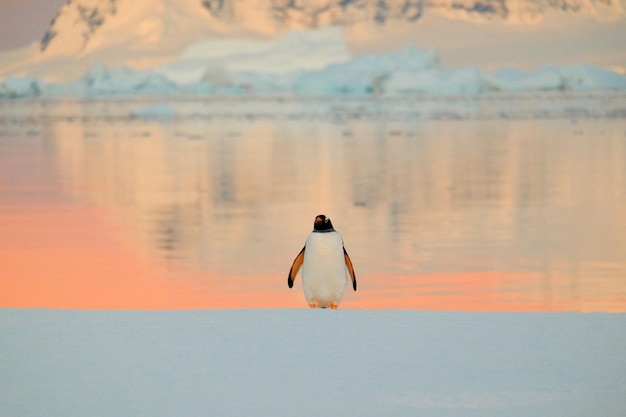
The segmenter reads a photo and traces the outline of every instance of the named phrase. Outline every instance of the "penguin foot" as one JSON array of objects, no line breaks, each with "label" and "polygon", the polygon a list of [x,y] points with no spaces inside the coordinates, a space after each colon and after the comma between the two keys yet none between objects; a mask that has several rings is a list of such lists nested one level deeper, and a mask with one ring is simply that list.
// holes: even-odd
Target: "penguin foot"
[{"label": "penguin foot", "polygon": [[331,304],[330,308],[334,310],[335,310],[339,307],[337,305],[333,304]]},{"label": "penguin foot", "polygon": [[313,308],[317,308],[317,305],[314,303],[308,305],[310,306],[308,307]]}]

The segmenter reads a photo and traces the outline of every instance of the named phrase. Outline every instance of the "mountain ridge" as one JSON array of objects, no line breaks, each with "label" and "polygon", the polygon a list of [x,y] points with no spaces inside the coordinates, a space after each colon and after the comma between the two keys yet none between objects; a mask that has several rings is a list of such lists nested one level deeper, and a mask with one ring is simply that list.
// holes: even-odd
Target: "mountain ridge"
[{"label": "mountain ridge", "polygon": [[[592,0],[584,4],[579,0],[497,0],[321,0],[304,2],[277,0],[71,0],[62,7],[42,40],[25,48],[0,52],[0,79],[11,77],[33,77],[53,83],[79,80],[92,69],[103,65],[111,69],[127,67],[139,72],[178,68],[184,64],[188,73],[207,71],[207,58],[217,51],[220,56],[211,61],[211,74],[245,61],[251,71],[257,71],[261,63],[249,49],[264,42],[283,48],[280,38],[292,32],[301,44],[288,47],[306,53],[327,64],[336,58],[333,51],[337,47],[344,48],[345,60],[373,54],[383,55],[409,44],[437,52],[442,66],[454,70],[469,67],[491,72],[505,67],[534,71],[548,64],[559,66],[582,64],[594,65],[624,74],[626,54],[622,41],[626,36],[626,18],[622,9],[623,0]],[[531,16],[526,12],[511,12],[513,6],[544,10],[534,22],[520,16]],[[310,31],[333,29],[321,48]],[[203,54],[187,60],[185,53],[199,45],[210,45]],[[288,56],[292,52],[276,49],[271,57]],[[304,61],[311,61],[305,53]],[[277,61],[271,65],[285,65]],[[298,31],[306,35],[299,38]]]},{"label": "mountain ridge", "polygon": [[[72,54],[87,51],[92,43],[102,43],[101,36],[107,26],[116,26],[115,21],[135,19],[137,31],[145,31],[139,36],[148,37],[152,36],[159,41],[175,34],[171,22],[177,19],[177,13],[194,17],[196,24],[190,24],[210,32],[227,32],[240,31],[270,35],[291,29],[309,29],[334,25],[348,26],[367,21],[383,26],[397,21],[418,23],[426,13],[438,13],[448,18],[481,22],[531,23],[539,21],[545,13],[555,11],[579,15],[621,14],[625,11],[621,0],[320,0],[314,1],[280,0],[180,0],[176,2],[165,0],[69,0],[59,11],[38,45],[42,54]],[[159,19],[165,33],[158,33]]]}]

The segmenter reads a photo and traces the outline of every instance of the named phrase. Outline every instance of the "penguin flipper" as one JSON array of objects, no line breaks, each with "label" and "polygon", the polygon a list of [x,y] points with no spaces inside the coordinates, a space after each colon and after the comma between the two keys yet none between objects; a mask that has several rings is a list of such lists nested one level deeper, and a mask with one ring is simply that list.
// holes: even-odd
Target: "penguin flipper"
[{"label": "penguin flipper", "polygon": [[288,284],[289,288],[292,288],[293,286],[294,281],[299,270],[303,263],[304,259],[304,255],[306,246],[305,246],[296,257],[294,260],[288,275]]},{"label": "penguin flipper", "polygon": [[355,273],[351,260],[345,248],[343,248],[344,253],[344,257],[347,268],[352,281],[354,291],[358,290],[357,289],[357,285]]}]

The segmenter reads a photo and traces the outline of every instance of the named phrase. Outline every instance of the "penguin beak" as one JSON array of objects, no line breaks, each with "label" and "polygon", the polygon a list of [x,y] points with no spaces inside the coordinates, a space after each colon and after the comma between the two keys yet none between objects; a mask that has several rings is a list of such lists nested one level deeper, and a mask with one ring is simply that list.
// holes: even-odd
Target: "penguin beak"
[{"label": "penguin beak", "polygon": [[319,223],[323,222],[323,219],[322,218],[318,216],[317,218],[316,216],[315,222]]}]

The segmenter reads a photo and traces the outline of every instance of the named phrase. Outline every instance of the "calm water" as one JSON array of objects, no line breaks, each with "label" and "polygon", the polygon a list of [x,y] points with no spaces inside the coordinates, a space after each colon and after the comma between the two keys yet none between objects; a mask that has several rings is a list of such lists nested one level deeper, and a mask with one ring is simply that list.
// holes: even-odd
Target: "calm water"
[{"label": "calm water", "polygon": [[587,112],[581,98],[573,108],[559,103],[558,110],[542,101],[484,103],[424,102],[414,106],[401,102],[237,101],[120,102],[0,103],[0,307],[116,308],[207,308],[306,307],[299,280],[291,291],[286,285],[288,269],[310,231],[315,215],[323,213],[331,217],[355,265],[360,291],[347,293],[342,308],[389,308],[536,311],[626,311],[626,116],[618,111],[595,114],[604,104],[596,98]]}]

